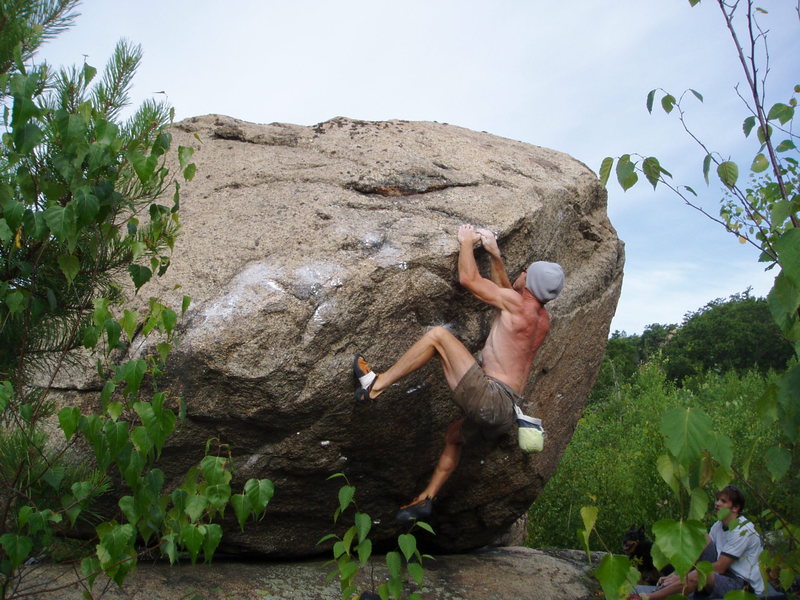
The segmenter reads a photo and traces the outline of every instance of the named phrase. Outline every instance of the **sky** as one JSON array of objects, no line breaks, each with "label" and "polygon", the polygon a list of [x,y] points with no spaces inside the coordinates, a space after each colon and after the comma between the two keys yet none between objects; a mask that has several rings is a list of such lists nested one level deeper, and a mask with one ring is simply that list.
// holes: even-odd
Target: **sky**
[{"label": "sky", "polygon": [[[176,120],[215,112],[255,123],[279,122],[311,125],[339,116],[365,120],[397,119],[444,122],[568,153],[597,172],[604,157],[633,153],[656,156],[680,184],[691,186],[699,195],[698,202],[716,216],[723,191],[718,181],[706,186],[702,174],[703,151],[683,132],[675,114],[647,113],[644,100],[651,89],[661,88],[677,96],[689,88],[702,93],[703,103],[688,98],[685,105],[690,126],[711,149],[738,162],[743,173],[758,149],[740,130],[747,111],[734,88],[743,79],[737,55],[716,2],[705,0],[693,8],[687,0],[492,0],[336,0],[112,0],[84,0],[74,27],[42,48],[39,56],[55,66],[87,63],[102,68],[121,37],[142,45],[145,54],[130,95],[134,106],[149,97],[166,98],[174,107]],[[640,334],[651,323],[676,323],[711,300],[746,291],[765,297],[775,276],[756,261],[759,254],[665,189],[654,190],[645,182],[625,192],[613,181],[608,186],[610,220],[627,247],[622,295],[610,329]],[[770,50],[767,104],[788,100],[794,85],[800,81],[800,27],[795,0],[763,0]]]}]

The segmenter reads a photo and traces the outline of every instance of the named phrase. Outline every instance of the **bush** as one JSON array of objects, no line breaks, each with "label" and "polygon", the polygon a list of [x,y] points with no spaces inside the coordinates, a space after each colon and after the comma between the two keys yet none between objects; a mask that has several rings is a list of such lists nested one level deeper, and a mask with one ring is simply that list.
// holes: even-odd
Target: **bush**
[{"label": "bush", "polygon": [[[741,468],[749,468],[750,475],[767,500],[786,507],[791,498],[784,490],[773,488],[763,464],[750,457],[763,457],[764,450],[775,443],[778,433],[759,423],[756,402],[769,378],[753,370],[740,375],[733,372],[722,374],[712,373],[687,380],[681,389],[667,379],[663,362],[654,359],[643,366],[606,401],[588,407],[581,420],[556,472],[529,511],[528,545],[534,547],[580,547],[576,533],[582,526],[579,509],[589,503],[597,506],[602,517],[597,523],[597,530],[608,549],[597,544],[595,548],[619,552],[623,533],[633,524],[648,526],[662,518],[680,518],[681,506],[655,468],[658,456],[664,452],[659,426],[663,414],[673,408],[693,406],[707,412],[719,432],[734,440],[734,463]],[[761,510],[762,504],[753,494],[748,494],[747,516],[755,517]]]}]

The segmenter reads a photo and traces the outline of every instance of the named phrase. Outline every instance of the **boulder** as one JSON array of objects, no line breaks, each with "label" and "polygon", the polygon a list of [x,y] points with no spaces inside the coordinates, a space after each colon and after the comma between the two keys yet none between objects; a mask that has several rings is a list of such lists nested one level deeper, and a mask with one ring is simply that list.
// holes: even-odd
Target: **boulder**
[{"label": "boulder", "polygon": [[[495,446],[477,444],[465,450],[460,466],[438,498],[427,544],[434,551],[458,552],[489,544],[525,512],[553,473],[578,421],[600,364],[622,283],[623,247],[607,217],[605,191],[590,168],[562,153],[437,122],[368,122],[338,118],[310,127],[282,124],[259,125],[210,114],[182,121],[174,127],[174,144],[196,147],[197,176],[182,187],[182,234],[167,275],[141,289],[140,298],[155,296],[178,306],[184,293],[194,300],[181,325],[180,347],[172,355],[163,389],[187,399],[188,417],[165,449],[160,464],[172,482],[198,461],[208,438],[229,446],[236,465],[234,489],[251,477],[272,479],[277,490],[264,519],[241,532],[230,518],[221,547],[228,552],[284,557],[310,556],[328,549],[316,542],[330,531],[341,479],[326,479],[341,471],[356,488],[356,502],[375,522],[371,537],[378,548],[391,545],[400,530],[392,515],[423,488],[442,449],[444,431],[459,414],[435,361],[369,403],[354,403],[351,368],[354,352],[362,352],[378,371],[386,368],[432,325],[445,325],[474,352],[481,348],[494,312],[459,286],[457,279],[457,227],[466,222],[495,230],[512,279],[533,260],[559,261],[567,274],[563,294],[549,305],[553,328],[538,354],[526,391],[525,413],[541,418],[548,435],[542,454],[521,454],[512,435]],[[488,268],[484,251],[476,249],[480,266]]]}]

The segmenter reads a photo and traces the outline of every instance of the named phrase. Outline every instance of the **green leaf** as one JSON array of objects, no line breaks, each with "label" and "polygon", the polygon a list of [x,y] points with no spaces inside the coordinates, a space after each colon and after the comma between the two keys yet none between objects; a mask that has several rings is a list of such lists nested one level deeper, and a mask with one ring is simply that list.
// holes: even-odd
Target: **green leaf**
[{"label": "green leaf", "polygon": [[255,514],[263,513],[275,493],[275,487],[269,479],[248,479],[244,486],[244,491]]},{"label": "green leaf", "polygon": [[721,181],[730,189],[734,187],[738,178],[738,166],[733,161],[726,161],[717,166],[717,173]]},{"label": "green leaf", "polygon": [[11,240],[14,236],[14,232],[10,229],[5,218],[0,218],[0,241],[6,243]]},{"label": "green leaf", "polygon": [[33,547],[33,543],[30,537],[9,533],[0,536],[0,543],[10,560],[14,569],[25,561],[29,555]]},{"label": "green leaf", "polygon": [[231,497],[231,505],[233,506],[235,514],[241,530],[244,531],[244,525],[251,512],[251,506],[247,497],[243,494],[236,494]]},{"label": "green leaf", "polygon": [[139,315],[134,311],[126,309],[125,308],[123,316],[119,323],[125,332],[129,342],[133,341],[134,334],[138,325]]},{"label": "green leaf", "polygon": [[226,469],[227,461],[224,457],[212,456],[205,456],[201,461],[200,466],[206,481],[212,485],[220,483],[229,483],[231,478],[230,472]]},{"label": "green leaf", "polygon": [[165,342],[160,342],[156,347],[158,351],[160,359],[164,363],[166,362],[168,357],[169,353],[173,348],[172,344]]},{"label": "green leaf", "polygon": [[176,325],[177,321],[177,316],[175,312],[169,309],[166,309],[161,312],[161,319],[165,329],[167,333],[171,333],[174,329]]},{"label": "green leaf", "polygon": [[3,381],[0,385],[0,414],[6,409],[9,403],[14,397],[14,389],[12,384],[8,381]]},{"label": "green leaf", "polygon": [[161,544],[161,552],[168,557],[171,564],[175,564],[178,559],[177,541],[178,535],[177,533],[171,533],[162,537]]},{"label": "green leaf", "polygon": [[431,525],[430,526],[427,522],[421,521],[415,521],[415,526],[423,529],[434,535],[435,535],[435,533]]},{"label": "green leaf", "polygon": [[667,448],[676,459],[682,463],[689,462],[700,454],[707,446],[708,433],[713,430],[713,425],[709,418],[699,409],[689,408],[675,408],[665,413],[661,422],[661,431],[665,438],[665,444]]},{"label": "green leaf", "polygon": [[623,190],[626,191],[632,187],[638,180],[638,176],[635,172],[635,164],[630,159],[630,155],[625,154],[617,162],[616,173],[618,181]]},{"label": "green leaf", "polygon": [[58,205],[53,205],[47,208],[44,213],[44,218],[45,222],[56,239],[60,242],[65,243],[69,240],[74,239],[77,234],[77,220],[75,212],[75,206],[72,202],[65,207]]},{"label": "green leaf", "polygon": [[79,227],[85,227],[94,221],[99,211],[99,201],[87,186],[79,188],[75,193],[76,213],[77,223]]},{"label": "green leaf", "polygon": [[88,576],[88,580],[90,584],[95,580],[96,576],[100,570],[100,565],[98,560],[94,557],[85,557],[81,562],[80,566],[81,572],[84,576]]},{"label": "green leaf", "polygon": [[[125,391],[128,396],[135,397],[138,395],[140,385],[147,371],[147,363],[143,360],[132,360],[118,366],[115,375],[116,382],[123,381],[127,384]],[[152,409],[142,403],[138,402],[134,404],[134,408],[143,420],[148,420],[146,424],[149,430],[153,430],[156,426],[153,420]],[[114,321],[108,321],[111,323],[119,327]]]},{"label": "green leaf", "polygon": [[399,577],[402,572],[402,561],[400,553],[392,551],[386,554],[386,563],[390,574],[394,577]]},{"label": "green leaf", "polygon": [[664,519],[655,523],[652,528],[656,538],[654,543],[674,567],[681,576],[685,576],[692,567],[697,558],[701,553],[706,544],[706,532],[703,523],[699,521],[676,521],[669,519]]},{"label": "green leaf", "polygon": [[354,520],[358,535],[358,539],[359,543],[363,542],[366,538],[372,526],[372,522],[368,514],[359,512],[355,514]]},{"label": "green leaf", "polygon": [[70,440],[77,430],[80,417],[80,410],[76,407],[63,407],[58,414],[59,425],[64,433],[67,440]]},{"label": "green leaf", "polygon": [[800,287],[800,229],[796,228],[791,228],[784,232],[774,244],[775,249],[778,255],[778,260],[781,266],[783,274],[791,280],[794,285]]},{"label": "green leaf", "polygon": [[21,128],[15,130],[13,136],[16,152],[23,155],[30,154],[35,147],[40,144],[44,136],[42,131],[35,123],[28,122]]},{"label": "green leaf", "polygon": [[72,255],[58,255],[57,261],[62,272],[65,276],[70,286],[80,270],[80,263],[78,258]]},{"label": "green leaf", "polygon": [[776,103],[771,108],[767,116],[767,120],[774,120],[776,119],[783,125],[792,120],[794,114],[794,110],[792,107],[782,103]]},{"label": "green leaf", "polygon": [[118,500],[118,505],[128,521],[133,525],[136,525],[140,516],[137,510],[135,501],[132,496],[123,496]]},{"label": "green leaf", "polygon": [[356,548],[356,551],[359,558],[359,563],[362,565],[366,564],[371,556],[372,552],[372,543],[370,539],[365,539],[360,542]]},{"label": "green leaf", "polygon": [[84,85],[88,86],[88,85],[93,79],[97,72],[97,69],[93,67],[86,63],[84,63],[83,68],[83,81]]},{"label": "green leaf", "polygon": [[343,544],[346,552],[349,554],[354,538],[355,540],[356,530],[355,526],[351,526],[345,533],[342,539]]},{"label": "green leaf", "polygon": [[676,101],[675,97],[670,94],[666,94],[661,100],[662,107],[666,113],[670,113],[673,109],[675,105]]},{"label": "green leaf", "polygon": [[791,150],[797,149],[796,145],[792,141],[787,139],[780,142],[776,148],[776,152],[785,152]]},{"label": "green leaf", "polygon": [[707,185],[710,183],[709,179],[709,175],[710,167],[712,160],[712,154],[707,154],[704,159],[703,164],[703,174]]},{"label": "green leaf", "polygon": [[110,380],[105,383],[101,392],[101,406],[106,407],[110,401],[116,389],[116,384]]},{"label": "green leaf", "polygon": [[81,505],[77,503],[72,495],[69,494],[61,497],[61,503],[64,510],[64,514],[66,514],[69,520],[71,528],[75,526],[75,522],[82,511]]},{"label": "green leaf", "polygon": [[340,487],[338,494],[339,506],[340,511],[344,512],[351,503],[353,499],[355,492],[355,487],[347,485]]},{"label": "green leaf", "polygon": [[652,113],[652,111],[656,89],[652,89],[647,95],[646,103],[646,107],[648,111],[648,113]]},{"label": "green leaf", "polygon": [[196,163],[190,163],[183,171],[183,176],[186,181],[191,181],[194,177],[196,173]]},{"label": "green leaf", "polygon": [[331,539],[336,539],[337,535],[333,533],[329,533],[331,534],[327,534],[320,539],[316,544],[319,545]]},{"label": "green leaf", "polygon": [[6,295],[5,302],[11,314],[15,314],[21,312],[25,309],[27,303],[26,300],[26,296],[21,290],[16,290]]},{"label": "green leaf", "polygon": [[599,172],[601,186],[605,187],[608,181],[613,163],[613,158],[609,157],[605,157],[602,161]]},{"label": "green leaf", "polygon": [[654,157],[649,157],[644,159],[642,166],[642,169],[648,181],[652,184],[655,190],[660,179],[661,173],[661,168],[658,159]]},{"label": "green leaf", "polygon": [[133,151],[128,153],[127,157],[142,184],[148,185],[155,172],[157,165],[157,156],[152,156],[148,157],[141,153],[136,151]]},{"label": "green leaf", "polygon": [[610,554],[606,554],[599,564],[594,574],[597,579],[600,583],[606,598],[618,598],[622,597],[622,593],[626,592],[632,588],[638,580],[639,576],[638,572],[632,566],[630,562],[626,557]]},{"label": "green leaf", "polygon": [[598,513],[597,507],[593,506],[584,506],[580,509],[580,513],[584,527],[584,530],[578,530],[578,536],[583,545],[584,549],[587,554],[587,559],[590,555],[590,547],[589,542],[592,530],[594,529]]},{"label": "green leaf", "polygon": [[52,466],[42,474],[42,478],[53,490],[58,491],[65,475],[66,471],[65,467],[61,466]]},{"label": "green leaf", "polygon": [[743,131],[746,137],[748,137],[756,123],[756,119],[755,116],[750,116],[745,119],[743,123]]},{"label": "green leaf", "polygon": [[767,466],[773,481],[779,481],[788,473],[791,465],[791,453],[785,448],[778,446],[768,449],[765,453],[765,457]]},{"label": "green leaf", "polygon": [[204,496],[199,496],[195,495],[189,497],[186,501],[186,507],[183,511],[189,519],[190,521],[194,522],[200,518],[208,505],[208,499]]},{"label": "green leaf", "polygon": [[661,570],[665,567],[670,564],[669,560],[663,553],[657,545],[653,545],[650,550],[654,565],[657,569]]},{"label": "green leaf", "polygon": [[222,511],[229,501],[231,494],[231,488],[229,484],[217,484],[208,486],[205,492],[209,505],[213,510]]},{"label": "green leaf", "polygon": [[688,90],[701,102],[703,102],[703,97],[700,93],[693,89]]},{"label": "green leaf", "polygon": [[710,431],[708,438],[707,448],[716,461],[718,461],[723,468],[730,469],[733,458],[733,444],[731,439],[723,434]]},{"label": "green leaf", "polygon": [[656,466],[659,473],[662,478],[677,496],[680,492],[680,487],[681,481],[680,474],[676,470],[674,460],[668,455],[660,455],[657,460]]},{"label": "green leaf", "polygon": [[147,267],[135,264],[129,264],[128,270],[137,292],[142,286],[149,281],[152,276],[152,271]]},{"label": "green leaf", "polygon": [[692,490],[690,498],[689,520],[701,521],[705,517],[708,507],[709,500],[705,491],[701,488],[696,488]]},{"label": "green leaf", "polygon": [[97,527],[98,534],[100,538],[100,542],[97,547],[98,551],[98,557],[104,569],[108,569],[126,556],[128,552],[133,550],[131,546],[135,536],[135,531],[132,525],[128,524],[121,525],[113,521],[104,523]]},{"label": "green leaf", "polygon": [[182,300],[181,315],[185,314],[189,307],[191,303],[191,298],[188,296],[183,296]]},{"label": "green leaf", "polygon": [[784,334],[787,335],[792,331],[798,319],[797,314],[797,307],[800,302],[800,285],[796,285],[793,280],[786,272],[782,271],[776,278],[772,288],[767,297],[768,305],[773,319]]},{"label": "green leaf", "polygon": [[97,326],[102,327],[111,316],[108,310],[109,301],[105,298],[97,298],[93,300],[94,307],[92,321]]},{"label": "green leaf", "polygon": [[769,162],[763,153],[758,153],[755,157],[752,163],[751,168],[752,171],[758,173],[762,172],[769,168],[770,165]]},{"label": "green leaf", "polygon": [[193,155],[195,151],[193,148],[184,146],[178,146],[178,155],[180,168],[184,169]]},{"label": "green leaf", "polygon": [[398,544],[407,562],[409,562],[416,552],[417,548],[416,539],[412,534],[401,534],[398,538]]},{"label": "green leaf", "polygon": [[[422,586],[424,578],[424,571],[422,567],[419,563],[414,562],[408,564],[407,567],[408,572],[412,577],[418,586]],[[412,599],[410,595],[409,600]]]},{"label": "green leaf", "polygon": [[204,559],[207,562],[211,562],[215,551],[219,544],[223,535],[222,529],[220,525],[214,523],[206,525],[206,532],[203,545]]},{"label": "green leaf", "polygon": [[117,322],[111,319],[110,319],[105,322],[104,327],[107,339],[109,349],[112,349],[124,347],[124,345],[120,343],[121,328]]},{"label": "green leaf", "polygon": [[92,486],[91,482],[87,481],[81,482],[76,482],[72,484],[71,489],[76,501],[80,502],[89,497],[92,490]]},{"label": "green leaf", "polygon": [[180,540],[189,552],[190,558],[193,565],[195,563],[200,550],[203,544],[205,527],[190,523],[184,525],[180,531]]},{"label": "green leaf", "polygon": [[136,449],[148,456],[154,445],[153,441],[146,428],[142,426],[137,426],[132,430],[130,438],[132,443]]}]

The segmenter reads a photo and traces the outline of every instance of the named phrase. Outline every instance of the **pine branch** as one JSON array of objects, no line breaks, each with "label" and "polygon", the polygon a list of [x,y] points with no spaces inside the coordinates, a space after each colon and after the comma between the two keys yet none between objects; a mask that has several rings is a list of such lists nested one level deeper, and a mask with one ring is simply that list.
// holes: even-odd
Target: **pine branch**
[{"label": "pine branch", "polygon": [[104,115],[106,119],[111,120],[117,117],[122,108],[129,104],[129,93],[133,78],[142,58],[142,49],[140,45],[134,45],[123,39],[118,42],[113,54],[104,70],[102,82],[96,85],[92,93],[94,106],[97,111]]}]

